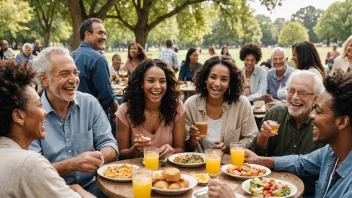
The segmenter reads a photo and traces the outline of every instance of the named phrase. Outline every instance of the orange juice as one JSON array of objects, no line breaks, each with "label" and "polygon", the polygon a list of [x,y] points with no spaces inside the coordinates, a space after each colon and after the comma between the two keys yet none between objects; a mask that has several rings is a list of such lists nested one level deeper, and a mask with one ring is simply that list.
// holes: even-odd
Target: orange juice
[{"label": "orange juice", "polygon": [[138,177],[133,179],[133,185],[134,197],[137,198],[150,198],[151,195],[152,179],[151,177]]},{"label": "orange juice", "polygon": [[215,175],[219,174],[220,170],[220,163],[221,159],[220,157],[216,157],[214,158],[207,158],[206,161],[206,171],[208,174]]},{"label": "orange juice", "polygon": [[144,162],[145,168],[147,168],[156,171],[154,170],[158,170],[159,164],[159,154],[157,153],[150,152],[152,153],[145,153],[144,156]]},{"label": "orange juice", "polygon": [[242,166],[244,164],[244,160],[245,150],[242,148],[231,148],[231,164],[233,165]]}]

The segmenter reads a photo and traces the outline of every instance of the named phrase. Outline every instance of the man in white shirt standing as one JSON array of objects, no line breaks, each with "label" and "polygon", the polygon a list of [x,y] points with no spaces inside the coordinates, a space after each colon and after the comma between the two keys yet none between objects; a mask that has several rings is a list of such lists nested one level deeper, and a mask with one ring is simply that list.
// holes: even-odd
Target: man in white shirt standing
[{"label": "man in white shirt standing", "polygon": [[172,40],[167,40],[166,42],[166,46],[167,48],[160,53],[160,55],[159,59],[160,59],[168,63],[173,69],[176,73],[179,69],[179,63],[177,55],[177,53],[173,50],[174,46]]}]

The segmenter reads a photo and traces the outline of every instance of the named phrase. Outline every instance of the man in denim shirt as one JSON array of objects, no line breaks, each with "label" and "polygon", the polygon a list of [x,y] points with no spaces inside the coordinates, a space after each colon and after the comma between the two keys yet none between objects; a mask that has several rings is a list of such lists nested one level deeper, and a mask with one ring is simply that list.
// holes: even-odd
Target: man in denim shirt
[{"label": "man in denim shirt", "polygon": [[304,155],[291,155],[280,157],[260,157],[246,149],[246,161],[250,163],[260,164],[278,171],[285,171],[290,172],[299,176],[305,176],[319,174],[319,179],[316,184],[315,193],[315,197],[320,198],[325,198],[329,197],[334,198],[341,197],[348,198],[352,197],[352,106],[352,74],[346,73],[339,73],[333,76],[328,76],[324,81],[325,91],[318,97],[313,110],[309,115],[312,120],[313,130],[313,141],[329,144],[324,147],[311,153]]},{"label": "man in denim shirt", "polygon": [[108,63],[106,59],[99,51],[105,49],[105,42],[107,35],[101,20],[96,18],[89,18],[82,23],[80,27],[80,38],[82,41],[79,48],[72,53],[72,56],[78,69],[80,72],[79,77],[81,82],[78,88],[78,91],[91,94],[98,99],[106,114],[110,116],[114,122],[115,118],[115,113],[117,109],[117,103],[110,81],[110,76],[109,67]]},{"label": "man in denim shirt", "polygon": [[41,97],[41,102],[47,113],[44,124],[46,129],[45,131],[46,135],[45,139],[33,141],[29,149],[40,153],[51,162],[58,172],[65,180],[67,184],[78,184],[86,190],[99,197],[104,197],[104,195],[99,189],[96,184],[95,175],[98,168],[105,163],[115,160],[118,155],[118,150],[116,142],[111,133],[111,128],[108,120],[100,104],[94,97],[89,94],[83,93],[76,91],[79,83],[78,70],[74,62],[67,49],[56,47],[50,47],[43,50],[34,62],[33,66],[36,71],[38,82],[46,88]]}]

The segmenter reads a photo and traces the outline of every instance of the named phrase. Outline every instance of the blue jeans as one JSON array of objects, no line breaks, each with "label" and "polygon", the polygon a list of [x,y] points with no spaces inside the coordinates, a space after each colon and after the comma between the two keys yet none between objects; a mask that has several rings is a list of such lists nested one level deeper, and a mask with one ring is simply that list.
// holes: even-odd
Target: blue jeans
[{"label": "blue jeans", "polygon": [[97,181],[95,181],[93,182],[87,186],[83,188],[87,191],[91,193],[97,197],[98,198],[107,198],[109,197],[105,195],[99,188],[97,184]]}]

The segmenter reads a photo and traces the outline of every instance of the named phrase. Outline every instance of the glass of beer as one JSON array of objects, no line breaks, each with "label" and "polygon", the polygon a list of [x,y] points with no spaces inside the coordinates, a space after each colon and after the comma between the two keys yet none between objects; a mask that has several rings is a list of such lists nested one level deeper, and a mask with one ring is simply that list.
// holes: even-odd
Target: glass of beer
[{"label": "glass of beer", "polygon": [[206,136],[208,127],[208,122],[196,122],[196,126],[198,129],[200,133],[201,138],[202,137]]},{"label": "glass of beer", "polygon": [[271,127],[273,132],[276,134],[277,134],[280,124],[279,124],[275,121],[268,120],[267,122],[270,127]]},{"label": "glass of beer", "polygon": [[207,149],[205,150],[206,166],[206,171],[211,178],[217,178],[220,171],[221,157],[222,153],[221,150],[217,149]]},{"label": "glass of beer", "polygon": [[230,144],[230,148],[231,160],[231,164],[234,165],[239,166],[243,166],[244,162],[245,150],[245,145],[243,143],[239,142],[233,142],[231,143]]},{"label": "glass of beer", "polygon": [[152,177],[152,171],[147,169],[141,168],[137,169],[134,169],[132,172],[132,178],[134,197],[137,198],[149,198],[151,197]]},{"label": "glass of beer", "polygon": [[147,168],[155,171],[158,170],[159,164],[159,148],[153,147],[148,147],[144,149],[144,164],[145,168]]}]

